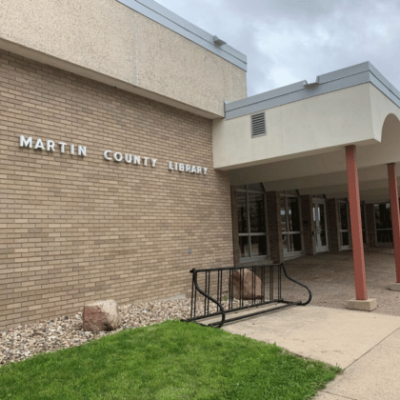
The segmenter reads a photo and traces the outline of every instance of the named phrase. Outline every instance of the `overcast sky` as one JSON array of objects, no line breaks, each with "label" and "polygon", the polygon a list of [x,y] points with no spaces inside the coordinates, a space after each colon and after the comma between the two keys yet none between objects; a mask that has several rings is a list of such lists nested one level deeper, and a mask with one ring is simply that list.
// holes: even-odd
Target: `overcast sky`
[{"label": "overcast sky", "polygon": [[317,75],[329,72],[366,61],[370,61],[396,88],[400,90],[400,0],[156,0],[162,5],[206,31],[219,37],[248,56],[248,96],[304,80],[314,82]]}]

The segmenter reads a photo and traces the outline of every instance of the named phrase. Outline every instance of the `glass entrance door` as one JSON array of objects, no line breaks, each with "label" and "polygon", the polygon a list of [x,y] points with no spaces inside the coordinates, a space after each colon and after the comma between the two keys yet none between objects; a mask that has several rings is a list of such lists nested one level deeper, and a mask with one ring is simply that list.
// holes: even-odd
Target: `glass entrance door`
[{"label": "glass entrance door", "polygon": [[302,232],[300,208],[300,199],[296,196],[281,194],[280,205],[280,211],[282,231],[283,251],[285,257],[289,257],[301,255],[303,250],[302,237]]},{"label": "glass entrance door", "polygon": [[329,251],[328,237],[327,226],[326,203],[325,199],[313,198],[313,211],[314,233],[314,237],[316,249],[317,253]]},{"label": "glass entrance door", "polygon": [[350,225],[349,211],[348,202],[340,200],[338,203],[340,222],[339,228],[340,234],[340,250],[346,250],[351,249]]}]

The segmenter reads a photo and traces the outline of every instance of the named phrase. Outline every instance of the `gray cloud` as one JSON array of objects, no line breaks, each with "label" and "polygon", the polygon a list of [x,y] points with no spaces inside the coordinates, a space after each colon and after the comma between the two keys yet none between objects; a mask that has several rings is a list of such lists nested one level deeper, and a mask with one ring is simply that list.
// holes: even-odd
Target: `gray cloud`
[{"label": "gray cloud", "polygon": [[400,2],[395,0],[223,0],[156,0],[162,5],[210,33],[215,34],[248,56],[248,94],[252,95],[303,80],[314,81],[317,75],[366,61],[370,61],[396,87],[400,89],[399,59],[400,47]]}]

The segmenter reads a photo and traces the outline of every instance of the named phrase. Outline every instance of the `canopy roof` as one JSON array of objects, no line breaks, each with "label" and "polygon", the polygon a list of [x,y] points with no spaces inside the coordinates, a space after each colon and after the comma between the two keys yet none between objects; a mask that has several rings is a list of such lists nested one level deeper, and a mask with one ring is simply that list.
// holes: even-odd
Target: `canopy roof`
[{"label": "canopy roof", "polygon": [[[386,164],[400,161],[400,93],[368,62],[352,67],[319,76],[314,84],[303,82],[228,104],[225,119],[214,121],[214,167],[229,171],[232,185],[240,185],[262,182],[267,190],[298,190],[302,194],[324,194],[328,197],[347,197],[347,185],[345,155],[345,146],[355,144],[357,149],[361,199],[370,202],[386,201],[388,197]],[[251,129],[252,114],[265,113],[266,135],[252,138]]]}]

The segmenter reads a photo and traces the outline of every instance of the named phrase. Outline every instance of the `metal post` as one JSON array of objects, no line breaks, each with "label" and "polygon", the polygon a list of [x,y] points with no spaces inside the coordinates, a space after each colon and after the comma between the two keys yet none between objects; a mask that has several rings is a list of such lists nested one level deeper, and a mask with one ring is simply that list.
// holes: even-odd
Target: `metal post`
[{"label": "metal post", "polygon": [[396,168],[395,163],[391,163],[387,165],[388,173],[390,200],[391,211],[392,227],[394,247],[395,256],[396,278],[396,282],[400,284],[400,219],[399,212],[398,189],[396,173]]},{"label": "metal post", "polygon": [[356,157],[356,149],[354,145],[346,146],[346,158],[347,170],[348,190],[349,200],[352,244],[355,282],[356,300],[367,300],[367,290],[365,266],[365,261],[363,244],[362,227],[358,175]]}]

